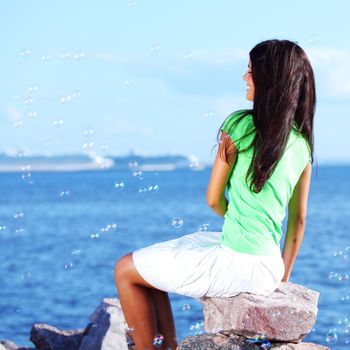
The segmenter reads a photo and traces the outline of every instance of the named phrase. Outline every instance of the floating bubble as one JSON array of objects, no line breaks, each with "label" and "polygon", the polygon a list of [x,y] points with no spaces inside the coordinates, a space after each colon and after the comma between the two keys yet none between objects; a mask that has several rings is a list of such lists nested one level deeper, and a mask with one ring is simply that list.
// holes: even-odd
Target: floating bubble
[{"label": "floating bubble", "polygon": [[19,229],[15,229],[15,234],[20,234],[24,232],[23,228],[17,228]]},{"label": "floating bubble", "polygon": [[7,226],[5,225],[0,225],[0,231],[6,230],[7,228]]},{"label": "floating bubble", "polygon": [[125,183],[123,182],[116,182],[114,186],[116,189],[123,189],[125,187]]},{"label": "floating bubble", "polygon": [[21,278],[24,280],[29,280],[31,277],[31,272],[24,272],[23,274],[22,272]]},{"label": "floating bubble", "polygon": [[14,122],[14,126],[18,127],[22,125],[23,124],[22,120],[18,120]]},{"label": "floating bubble", "polygon": [[90,150],[94,148],[94,142],[90,141],[92,142],[84,142],[82,146],[83,149],[86,150]]},{"label": "floating bubble", "polygon": [[309,39],[309,43],[313,45],[315,45],[319,43],[320,39],[319,35],[315,34],[314,34],[310,36]]},{"label": "floating bubble", "polygon": [[328,277],[330,280],[333,280],[338,278],[338,273],[331,271],[333,272],[329,272]]},{"label": "floating bubble", "polygon": [[91,137],[94,133],[94,129],[87,129],[85,130],[84,131],[84,136],[87,137]]},{"label": "floating bubble", "polygon": [[100,150],[103,151],[109,150],[109,145],[105,144],[104,144],[100,146]]},{"label": "floating bubble", "polygon": [[338,339],[337,330],[336,328],[329,330],[326,336],[326,339],[327,343],[331,344],[335,344],[336,343]]},{"label": "floating bubble", "polygon": [[93,233],[89,236],[93,239],[98,239],[100,235],[97,233]]},{"label": "floating bubble", "polygon": [[64,52],[66,53],[61,54],[61,58],[63,59],[67,59],[71,57],[71,54],[68,52]]},{"label": "floating bubble", "polygon": [[341,282],[345,281],[348,281],[349,279],[349,275],[346,273],[340,273],[338,276],[338,281],[343,281]]},{"label": "floating bubble", "polygon": [[184,55],[184,59],[189,61],[193,59],[193,53],[189,51],[190,52],[186,52]]},{"label": "floating bubble", "polygon": [[24,172],[26,173],[22,173],[21,177],[23,180],[27,180],[31,179],[31,173],[29,172]]},{"label": "floating bubble", "polygon": [[124,80],[123,83],[125,85],[132,85],[133,84],[133,80]]},{"label": "floating bubble", "polygon": [[340,301],[345,302],[346,302],[350,301],[350,295],[345,295],[340,297]]},{"label": "floating bubble", "polygon": [[32,86],[29,86],[27,90],[29,94],[30,93],[33,93],[37,91],[38,89],[39,88],[35,85],[30,85]]},{"label": "floating bubble", "polygon": [[132,7],[136,5],[136,2],[131,0],[129,0],[128,3],[128,7]]},{"label": "floating bubble", "polygon": [[22,158],[28,156],[28,153],[25,151],[21,151],[23,152],[18,152],[17,156],[20,158]]},{"label": "floating bubble", "polygon": [[14,214],[14,218],[17,219],[22,219],[24,217],[24,213],[22,212],[18,212]]},{"label": "floating bubble", "polygon": [[62,126],[63,124],[63,120],[61,119],[57,119],[53,121],[53,125],[56,127]]},{"label": "floating bubble", "polygon": [[180,217],[176,217],[172,219],[172,226],[177,229],[181,228],[182,227],[184,222],[182,218]]},{"label": "floating bubble", "polygon": [[148,192],[148,188],[146,187],[140,187],[138,191],[140,193],[144,193]]},{"label": "floating bubble", "polygon": [[60,191],[58,195],[60,196],[58,197],[65,198],[70,197],[71,193],[70,190],[63,190],[61,191]]},{"label": "floating bubble", "polygon": [[72,262],[68,262],[70,263],[65,263],[63,266],[65,270],[67,270],[72,269],[74,265],[73,264]]},{"label": "floating bubble", "polygon": [[20,56],[22,57],[26,57],[30,55],[31,53],[31,51],[29,49],[25,48],[20,51]]},{"label": "floating bubble", "polygon": [[45,55],[42,55],[41,59],[44,61],[50,60],[51,59],[51,55],[49,54]]},{"label": "floating bubble", "polygon": [[26,105],[30,105],[34,103],[34,99],[32,98],[26,98],[24,101],[24,102]]},{"label": "floating bubble", "polygon": [[210,225],[209,223],[206,223],[201,225],[200,226],[198,230],[201,232],[203,232],[207,231],[209,225]]},{"label": "floating bubble", "polygon": [[214,115],[214,113],[212,112],[207,112],[203,114],[203,117],[206,118],[213,117]]},{"label": "floating bubble", "polygon": [[160,49],[160,46],[157,44],[155,44],[151,46],[150,51],[152,53],[159,53]]},{"label": "floating bubble", "polygon": [[203,334],[203,323],[201,322],[193,322],[190,324],[189,331],[190,335],[198,335]]},{"label": "floating bubble", "polygon": [[189,165],[189,166],[191,169],[195,169],[199,167],[199,162],[191,162]]},{"label": "floating bubble", "polygon": [[17,313],[20,313],[22,311],[20,310],[22,309],[19,308],[15,309],[16,314]]},{"label": "floating bubble", "polygon": [[28,112],[27,116],[29,117],[27,118],[35,118],[36,117],[38,113],[35,111],[31,111],[33,112]]},{"label": "floating bubble", "polygon": [[191,308],[190,304],[185,303],[184,305],[183,303],[182,310],[183,311],[190,311],[191,309]]},{"label": "floating bubble", "polygon": [[139,177],[143,176],[142,175],[142,171],[134,171],[132,174],[132,176]]},{"label": "floating bubble", "polygon": [[84,52],[80,51],[78,52],[73,55],[73,59],[76,60],[80,60],[84,58],[85,56]]},{"label": "floating bubble", "polygon": [[115,231],[117,228],[117,224],[115,223],[111,224],[109,224],[102,228],[101,227],[101,232],[106,232]]},{"label": "floating bubble", "polygon": [[13,95],[12,98],[12,100],[19,100],[19,96],[17,95]]},{"label": "floating bubble", "polygon": [[164,336],[161,334],[156,334],[153,339],[153,346],[157,347],[161,347],[163,344],[164,340]]},{"label": "floating bubble", "polygon": [[128,166],[130,169],[134,169],[138,167],[138,162],[136,161],[133,161],[129,162]]},{"label": "floating bubble", "polygon": [[260,348],[266,350],[270,349],[271,347],[271,343],[267,340],[263,341],[260,345]]},{"label": "floating bubble", "polygon": [[81,250],[79,249],[74,249],[71,251],[71,255],[77,256],[81,254]]}]

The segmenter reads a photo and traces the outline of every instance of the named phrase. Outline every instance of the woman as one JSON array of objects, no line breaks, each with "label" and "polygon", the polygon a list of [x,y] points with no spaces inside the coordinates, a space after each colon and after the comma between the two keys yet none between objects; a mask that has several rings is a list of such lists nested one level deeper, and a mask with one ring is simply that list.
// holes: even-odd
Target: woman
[{"label": "woman", "polygon": [[[219,215],[225,218],[222,232],[198,232],[136,251],[121,258],[116,265],[115,276],[121,304],[129,327],[133,328],[132,335],[138,350],[154,348],[154,335],[160,333],[165,337],[161,349],[176,349],[177,344],[173,317],[167,292],[173,292],[197,298],[204,296],[213,297],[230,297],[242,292],[265,294],[272,293],[281,281],[287,282],[302,241],[305,227],[307,204],[313,158],[313,121],[316,101],[313,70],[305,53],[296,43],[285,40],[267,40],[256,45],[249,53],[250,59],[247,71],[243,77],[247,84],[247,99],[253,102],[253,109],[236,111],[226,119],[219,131],[220,141],[207,192],[207,204]],[[282,257],[280,251],[281,225],[288,205],[288,222]],[[227,186],[229,201],[224,197]]]}]

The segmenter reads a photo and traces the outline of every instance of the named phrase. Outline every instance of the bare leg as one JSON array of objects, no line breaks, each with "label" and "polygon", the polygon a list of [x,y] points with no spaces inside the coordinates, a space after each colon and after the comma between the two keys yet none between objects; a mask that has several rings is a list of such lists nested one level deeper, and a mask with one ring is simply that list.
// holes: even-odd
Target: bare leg
[{"label": "bare leg", "polygon": [[153,339],[155,334],[163,332],[165,339],[163,347],[158,349],[170,348],[175,350],[177,345],[176,341],[175,328],[169,300],[167,294],[154,288],[150,285],[140,276],[135,267],[132,259],[132,255],[128,254],[120,259],[117,263],[115,269],[115,279],[122,308],[129,327],[134,328],[132,335],[138,350],[153,349]]}]

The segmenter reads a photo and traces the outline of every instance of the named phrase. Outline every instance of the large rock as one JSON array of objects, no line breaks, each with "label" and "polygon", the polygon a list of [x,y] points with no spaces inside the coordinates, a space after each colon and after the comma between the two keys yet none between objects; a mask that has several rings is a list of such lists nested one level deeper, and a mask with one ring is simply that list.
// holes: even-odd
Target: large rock
[{"label": "large rock", "polygon": [[[259,344],[249,343],[245,337],[234,335],[227,336],[220,334],[203,334],[201,335],[193,336],[185,338],[179,345],[178,350],[261,350],[263,347]],[[270,350],[328,350],[330,348],[319,345],[312,343],[291,343],[271,342],[271,346]]]},{"label": "large rock", "polygon": [[30,340],[41,350],[75,350],[79,349],[80,344],[82,340],[85,330],[84,329],[74,330],[61,330],[55,327],[49,325],[43,324],[34,324],[31,329]]},{"label": "large rock", "polygon": [[90,318],[90,324],[88,332],[84,337],[78,350],[128,350],[125,332],[125,319],[120,304],[119,300],[110,298],[104,298],[100,305],[95,311]]},{"label": "large rock", "polygon": [[317,304],[319,292],[314,291],[297,284],[281,282],[280,286],[270,295],[265,296],[247,293],[243,293],[231,298],[202,298],[204,309],[204,328],[206,332],[218,333],[220,331],[230,331],[235,334],[250,337],[256,334],[264,334],[269,340],[278,340],[288,342],[298,342],[306,336],[311,330],[315,323],[317,314]]}]

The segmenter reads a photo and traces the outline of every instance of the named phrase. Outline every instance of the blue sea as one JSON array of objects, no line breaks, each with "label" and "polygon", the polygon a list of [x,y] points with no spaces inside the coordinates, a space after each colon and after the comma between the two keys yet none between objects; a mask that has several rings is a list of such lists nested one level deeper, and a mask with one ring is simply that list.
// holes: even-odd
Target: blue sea
[{"label": "blue sea", "polygon": [[[199,230],[220,231],[224,221],[206,206],[205,194],[210,175],[210,169],[200,171],[186,170],[167,172],[112,171],[43,173],[0,173],[0,248],[0,339],[10,339],[21,345],[30,346],[29,335],[32,323],[46,323],[62,329],[75,329],[85,327],[92,313],[104,297],[117,297],[113,274],[114,263],[125,253],[155,242],[171,239]],[[318,166],[314,166],[309,198],[308,217],[304,240],[292,273],[291,282],[297,283],[320,292],[317,321],[312,331],[305,340],[325,345],[330,345],[332,349],[343,350],[350,348],[350,249],[349,230],[350,208],[350,166]],[[180,339],[201,329],[202,307],[199,301],[178,295],[170,295],[178,333]]]}]

